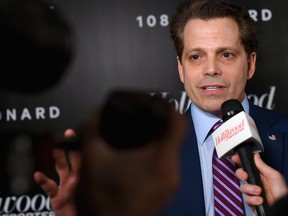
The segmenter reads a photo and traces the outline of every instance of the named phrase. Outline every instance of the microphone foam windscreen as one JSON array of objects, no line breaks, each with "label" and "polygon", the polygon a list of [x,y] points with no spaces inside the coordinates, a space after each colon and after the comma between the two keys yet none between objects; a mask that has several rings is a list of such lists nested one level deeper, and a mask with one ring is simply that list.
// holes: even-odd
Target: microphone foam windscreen
[{"label": "microphone foam windscreen", "polygon": [[151,96],[147,93],[134,91],[124,91],[115,91],[110,94],[104,104],[100,118],[99,127],[100,134],[108,143],[111,146],[118,149],[125,149],[139,147],[143,146],[152,141],[160,139],[166,135],[170,122],[170,116],[172,108],[168,101],[158,96]]},{"label": "microphone foam windscreen", "polygon": [[244,111],[243,107],[240,101],[236,99],[231,99],[224,102],[223,103],[221,107],[222,116],[223,121],[225,121],[232,117],[238,113],[242,111]]}]

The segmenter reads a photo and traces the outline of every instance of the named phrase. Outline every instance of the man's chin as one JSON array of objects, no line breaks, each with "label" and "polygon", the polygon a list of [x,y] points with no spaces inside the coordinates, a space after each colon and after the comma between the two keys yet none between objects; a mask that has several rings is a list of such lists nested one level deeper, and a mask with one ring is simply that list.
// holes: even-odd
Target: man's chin
[{"label": "man's chin", "polygon": [[213,101],[206,103],[203,107],[204,109],[203,110],[214,115],[218,115],[221,114],[221,109],[222,103],[225,101],[216,100],[218,101]]}]

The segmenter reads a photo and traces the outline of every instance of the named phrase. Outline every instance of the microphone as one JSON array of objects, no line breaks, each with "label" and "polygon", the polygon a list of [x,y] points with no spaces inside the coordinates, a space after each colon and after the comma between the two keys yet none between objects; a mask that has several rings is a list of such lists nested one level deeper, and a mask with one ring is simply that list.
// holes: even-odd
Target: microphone
[{"label": "microphone", "polygon": [[[151,145],[163,142],[166,138],[172,137],[171,135],[180,132],[177,137],[181,138],[181,134],[186,132],[186,119],[176,111],[174,106],[170,103],[168,98],[163,98],[159,95],[152,96],[146,92],[138,90],[128,89],[115,89],[110,91],[101,107],[82,124],[78,132],[78,136],[67,139],[60,143],[60,147],[66,150],[77,150],[82,148],[84,143],[88,143],[91,137],[100,137],[112,148],[116,150],[123,151],[139,149]],[[173,129],[175,124],[177,124],[177,129]],[[170,141],[176,142],[172,138]]]},{"label": "microphone", "polygon": [[248,173],[248,183],[260,186],[263,189],[261,195],[264,200],[263,204],[255,207],[258,215],[261,216],[267,216],[269,212],[269,207],[263,185],[258,171],[253,158],[254,153],[264,151],[263,145],[257,129],[256,125],[254,121],[244,110],[241,103],[237,99],[232,99],[224,102],[221,107],[222,116],[223,124],[212,133],[212,136],[214,141],[217,154],[219,158],[226,156],[231,156],[236,153],[239,155],[243,169]]},{"label": "microphone", "polygon": [[173,110],[172,106],[167,102],[169,101],[156,95],[152,96],[146,93],[140,91],[122,90],[113,90],[108,96],[103,106],[99,121],[99,133],[110,146],[119,150],[123,150],[139,148],[148,144],[152,141],[156,141],[162,139],[168,132],[171,124],[170,117]]},{"label": "microphone", "polygon": [[235,154],[235,148],[240,145],[244,142],[249,142],[252,152],[255,153],[264,151],[263,145],[260,137],[255,123],[253,119],[246,113],[245,113],[241,103],[237,100],[232,99],[227,101],[222,104],[221,113],[222,111],[222,119],[224,123],[212,133],[212,135],[215,145],[217,154],[219,158],[226,156],[231,156]]}]

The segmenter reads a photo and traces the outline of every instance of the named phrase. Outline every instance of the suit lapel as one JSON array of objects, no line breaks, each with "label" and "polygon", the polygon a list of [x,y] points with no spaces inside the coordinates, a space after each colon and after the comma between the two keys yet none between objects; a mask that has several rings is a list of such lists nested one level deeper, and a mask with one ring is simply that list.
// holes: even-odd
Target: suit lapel
[{"label": "suit lapel", "polygon": [[276,128],[273,127],[275,119],[270,119],[268,114],[263,112],[260,108],[250,104],[250,113],[249,113],[255,122],[264,147],[264,152],[260,154],[262,158],[267,164],[280,171],[282,171],[282,166],[283,148],[284,148],[283,144],[284,142],[283,138],[283,133]]},{"label": "suit lapel", "polygon": [[183,209],[184,215],[197,215],[201,216],[205,215],[205,207],[204,202],[203,187],[201,169],[198,149],[195,131],[194,127],[190,113],[191,113],[189,109],[187,114],[189,125],[189,130],[187,138],[182,147],[181,159],[182,177],[181,175],[182,180],[182,184],[180,188],[180,198],[184,208]]}]

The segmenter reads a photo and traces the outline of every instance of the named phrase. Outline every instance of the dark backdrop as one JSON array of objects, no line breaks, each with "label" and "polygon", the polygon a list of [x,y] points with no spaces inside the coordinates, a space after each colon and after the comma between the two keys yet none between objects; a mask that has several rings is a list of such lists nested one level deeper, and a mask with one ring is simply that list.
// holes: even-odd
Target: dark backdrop
[{"label": "dark backdrop", "polygon": [[[159,93],[170,96],[179,112],[183,113],[186,109],[189,102],[184,92],[178,76],[176,60],[176,53],[168,32],[168,23],[179,1],[175,0],[107,0],[103,1],[95,0],[57,0],[45,2],[53,9],[60,10],[69,21],[76,34],[76,51],[73,59],[65,75],[55,86],[48,90],[30,95],[10,92],[1,93],[0,121],[1,131],[5,133],[1,138],[1,164],[0,215],[14,212],[18,214],[41,211],[46,212],[50,211],[46,198],[37,185],[33,183],[32,175],[35,170],[39,169],[53,176],[53,161],[51,155],[51,150],[55,144],[56,137],[61,135],[66,128],[75,128],[97,107],[101,104],[106,95],[111,89],[120,88],[130,88],[141,89],[150,93]],[[248,82],[247,93],[252,101],[256,104],[286,114],[288,113],[288,104],[286,100],[286,91],[288,71],[288,56],[286,52],[288,48],[287,2],[283,0],[279,1],[259,0],[250,1],[246,0],[237,0],[245,6],[257,23],[259,30],[259,48],[256,73],[253,79]]]}]

